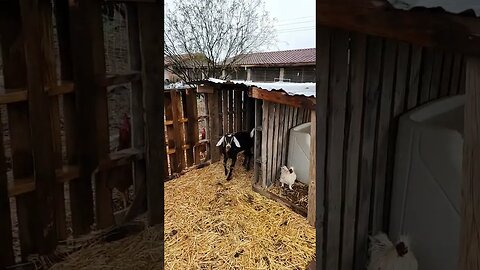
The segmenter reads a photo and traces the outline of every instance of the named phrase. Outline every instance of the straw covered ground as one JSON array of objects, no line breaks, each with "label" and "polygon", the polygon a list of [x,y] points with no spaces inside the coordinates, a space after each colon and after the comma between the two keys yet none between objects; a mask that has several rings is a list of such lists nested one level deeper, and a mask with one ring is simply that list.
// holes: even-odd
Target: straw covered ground
[{"label": "straw covered ground", "polygon": [[[306,220],[285,207],[252,191],[251,184],[252,172],[247,173],[238,164],[231,182],[224,181],[222,164],[217,163],[207,167],[189,172],[177,179],[165,183],[165,269],[304,269],[315,256],[315,229],[307,224]],[[161,264],[160,255],[159,231],[155,228],[149,228],[141,233],[112,243],[95,244],[73,254],[64,262],[57,265],[55,269],[83,269],[110,269],[158,269]]]}]

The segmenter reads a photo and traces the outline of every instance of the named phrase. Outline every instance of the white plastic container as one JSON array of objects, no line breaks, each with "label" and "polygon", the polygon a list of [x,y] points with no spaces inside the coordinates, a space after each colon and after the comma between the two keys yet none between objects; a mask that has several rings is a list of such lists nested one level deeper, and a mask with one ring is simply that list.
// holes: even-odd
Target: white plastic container
[{"label": "white plastic container", "polygon": [[289,141],[287,167],[293,166],[295,170],[297,177],[297,181],[301,182],[308,185],[309,183],[310,154],[311,127],[311,123],[307,122],[291,129],[289,135]]},{"label": "white plastic container", "polygon": [[460,197],[462,174],[463,135],[463,120],[464,96],[455,96],[432,102],[416,109],[406,114],[400,118],[398,131],[394,173],[390,222],[390,238],[397,239],[400,233],[410,235],[412,248],[418,260],[419,269],[425,269],[446,270],[457,269],[460,221]]}]

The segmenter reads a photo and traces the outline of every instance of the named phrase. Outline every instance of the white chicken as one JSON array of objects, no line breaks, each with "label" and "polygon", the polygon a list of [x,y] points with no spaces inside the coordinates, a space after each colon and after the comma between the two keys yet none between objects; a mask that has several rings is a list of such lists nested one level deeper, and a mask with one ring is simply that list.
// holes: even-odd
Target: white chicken
[{"label": "white chicken", "polygon": [[380,233],[370,238],[371,242],[370,251],[370,263],[367,269],[370,270],[418,270],[418,263],[413,253],[410,249],[409,240],[404,236],[401,237],[395,246],[384,233]]},{"label": "white chicken", "polygon": [[280,177],[281,187],[283,187],[285,183],[286,184],[288,185],[290,190],[293,190],[292,187],[297,177],[293,167],[289,167],[291,168],[289,170],[286,166],[282,166],[281,168],[281,172]]}]

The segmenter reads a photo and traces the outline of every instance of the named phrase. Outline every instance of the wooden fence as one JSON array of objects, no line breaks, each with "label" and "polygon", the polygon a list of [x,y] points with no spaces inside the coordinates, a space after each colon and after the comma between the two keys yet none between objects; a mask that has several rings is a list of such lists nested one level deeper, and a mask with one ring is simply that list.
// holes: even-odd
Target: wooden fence
[{"label": "wooden fence", "polygon": [[254,184],[260,184],[260,186],[265,188],[269,187],[278,180],[280,173],[280,167],[286,164],[288,158],[289,130],[294,127],[310,121],[311,114],[311,110],[304,108],[299,108],[264,100],[257,100],[255,108],[258,122],[256,124],[257,130],[261,131],[256,138],[255,159],[256,164],[255,168],[255,175]]},{"label": "wooden fence", "polygon": [[324,269],[365,269],[368,246],[368,235],[388,228],[390,197],[398,117],[407,111],[433,100],[443,97],[465,93],[465,61],[463,55],[446,51],[440,51],[377,37],[331,29],[319,28],[317,32],[319,41],[317,67],[320,73],[317,98],[321,110],[317,111],[317,174],[318,198],[323,204],[323,209],[318,209],[320,220],[320,252],[317,256],[317,263]]},{"label": "wooden fence", "polygon": [[[158,31],[151,23],[158,24],[148,12],[158,13],[159,4],[127,4],[130,73],[106,75],[100,2],[89,0],[74,3],[64,0],[55,1],[55,11],[50,1],[0,1],[0,42],[3,70],[4,89],[0,91],[1,118],[4,122],[0,132],[0,268],[14,264],[16,255],[20,254],[24,262],[30,254],[48,254],[53,252],[59,241],[64,240],[71,234],[78,236],[90,232],[92,228],[102,229],[115,225],[112,191],[107,184],[110,172],[126,166],[134,168],[134,175],[124,175],[125,180],[134,182],[136,188],[153,178],[163,178],[162,170],[150,170],[144,161],[149,158],[150,164],[162,159],[152,156],[151,152],[162,153],[155,138],[162,138],[163,132],[153,129],[152,120],[158,121],[163,127],[163,119],[156,119],[154,103],[163,99],[155,95],[154,86],[162,81],[151,71],[160,69],[157,64],[162,56],[149,49],[157,47]],[[107,87],[121,84],[131,84],[132,148],[110,153],[108,120]],[[159,207],[149,207],[149,222],[156,223],[163,215],[161,205],[163,185],[159,186],[151,182],[150,187],[149,202]],[[59,60],[55,58],[54,35],[58,35]],[[141,57],[148,69],[141,72]],[[163,104],[158,104],[157,108],[163,110]],[[149,133],[144,137],[144,126]],[[96,180],[92,185],[92,173]],[[52,19],[56,21],[54,29]]]}]

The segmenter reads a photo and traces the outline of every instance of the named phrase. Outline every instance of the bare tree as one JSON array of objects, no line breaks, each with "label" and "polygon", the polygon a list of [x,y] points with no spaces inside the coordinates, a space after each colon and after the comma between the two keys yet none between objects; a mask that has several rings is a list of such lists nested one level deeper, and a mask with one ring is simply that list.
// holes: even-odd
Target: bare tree
[{"label": "bare tree", "polygon": [[210,77],[220,78],[224,79],[230,75],[236,63],[245,55],[273,44],[275,40],[274,21],[266,10],[263,0],[174,0],[173,7],[165,9],[165,40],[164,53],[167,60],[172,64],[166,68],[186,82]]}]

